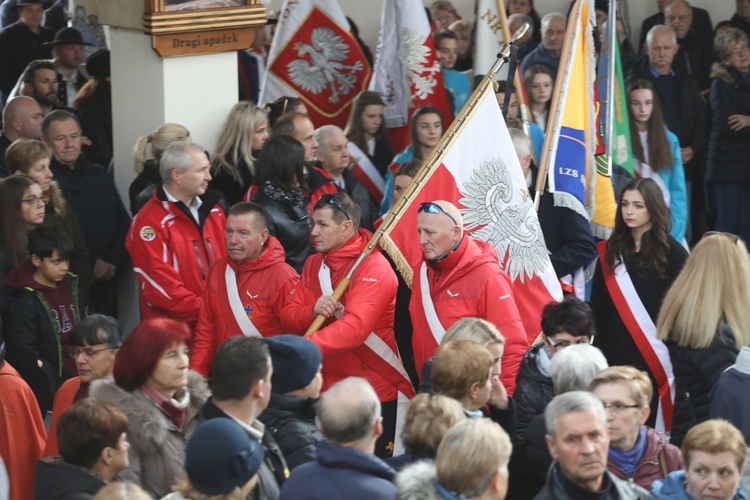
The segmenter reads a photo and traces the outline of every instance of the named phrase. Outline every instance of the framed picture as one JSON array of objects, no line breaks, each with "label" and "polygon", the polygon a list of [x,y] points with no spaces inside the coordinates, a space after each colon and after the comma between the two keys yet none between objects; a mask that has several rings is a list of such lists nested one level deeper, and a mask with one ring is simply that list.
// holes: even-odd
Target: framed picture
[{"label": "framed picture", "polygon": [[146,33],[152,36],[154,50],[163,57],[220,52],[247,49],[253,41],[255,27],[265,25],[265,7],[257,0],[145,0],[145,11],[143,17],[143,28]]}]

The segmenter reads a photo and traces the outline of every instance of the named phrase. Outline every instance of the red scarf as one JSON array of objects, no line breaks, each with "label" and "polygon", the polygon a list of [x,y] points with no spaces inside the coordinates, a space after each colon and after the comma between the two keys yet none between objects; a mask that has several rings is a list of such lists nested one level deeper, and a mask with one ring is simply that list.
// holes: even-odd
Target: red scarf
[{"label": "red scarf", "polygon": [[144,394],[155,403],[177,428],[181,430],[186,418],[186,412],[190,401],[188,389],[185,387],[185,394],[182,401],[167,397],[151,387],[146,383],[141,388]]}]

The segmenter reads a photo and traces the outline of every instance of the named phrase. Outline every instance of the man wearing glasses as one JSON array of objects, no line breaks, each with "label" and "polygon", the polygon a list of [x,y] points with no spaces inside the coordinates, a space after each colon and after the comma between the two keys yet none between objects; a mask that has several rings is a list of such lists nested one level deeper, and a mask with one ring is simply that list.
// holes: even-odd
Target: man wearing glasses
[{"label": "man wearing glasses", "polygon": [[413,326],[412,342],[417,370],[420,374],[425,360],[434,355],[447,329],[460,319],[466,317],[476,317],[484,319],[495,325],[506,338],[506,345],[502,360],[501,380],[509,394],[513,393],[518,368],[529,345],[513,296],[512,283],[508,275],[501,269],[497,252],[491,244],[473,239],[465,234],[461,216],[457,208],[450,202],[440,200],[419,204],[417,218],[417,230],[423,253],[423,262],[414,268],[410,309]]},{"label": "man wearing glasses", "polygon": [[333,291],[345,277],[371,237],[371,233],[358,227],[361,214],[358,206],[345,192],[321,197],[314,207],[312,236],[317,253],[308,258],[304,266],[300,282],[287,298],[287,302],[281,313],[282,326],[290,333],[303,334],[319,314],[327,318],[322,328],[309,337],[320,349],[323,355],[323,392],[339,381],[352,376],[365,378],[375,390],[381,403],[384,431],[376,445],[376,454],[381,458],[392,455],[398,390],[407,395],[414,392],[399,360],[393,328],[397,279],[390,265],[380,253],[374,252],[363,259],[352,273],[349,286],[338,302],[332,298]]}]

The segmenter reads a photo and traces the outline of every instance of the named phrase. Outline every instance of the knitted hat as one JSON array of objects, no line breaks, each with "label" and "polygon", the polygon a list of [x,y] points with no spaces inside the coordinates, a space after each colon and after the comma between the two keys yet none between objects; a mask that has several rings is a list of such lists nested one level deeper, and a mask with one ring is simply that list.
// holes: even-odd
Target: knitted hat
[{"label": "knitted hat", "polygon": [[228,418],[214,418],[200,425],[192,435],[187,444],[186,450],[185,469],[191,484],[202,493],[209,495],[225,494],[245,485],[257,474],[265,455],[261,444],[250,436],[239,424]]},{"label": "knitted hat", "polygon": [[313,380],[321,366],[322,356],[318,347],[311,341],[303,337],[285,334],[272,337],[266,339],[272,361],[273,370],[272,379],[272,393],[284,394],[307,387]]}]

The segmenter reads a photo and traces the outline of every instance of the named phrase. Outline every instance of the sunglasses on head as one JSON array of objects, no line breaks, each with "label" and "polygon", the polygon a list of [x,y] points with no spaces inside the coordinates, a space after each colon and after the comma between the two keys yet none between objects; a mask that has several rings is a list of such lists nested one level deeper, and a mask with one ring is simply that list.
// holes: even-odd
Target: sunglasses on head
[{"label": "sunglasses on head", "polygon": [[333,206],[337,208],[342,214],[344,214],[347,220],[351,221],[351,219],[339,200],[337,199],[335,195],[331,194],[326,194],[320,197],[320,199],[322,202]]},{"label": "sunglasses on head", "polygon": [[730,239],[735,244],[737,244],[739,237],[736,235],[731,233],[719,231],[709,231],[705,233],[704,232],[703,238],[713,235],[723,235]]},{"label": "sunglasses on head", "polygon": [[455,225],[459,225],[455,218],[443,208],[437,204],[432,202],[424,202],[419,205],[418,209],[418,213],[425,212],[432,214],[443,213],[450,218]]}]

